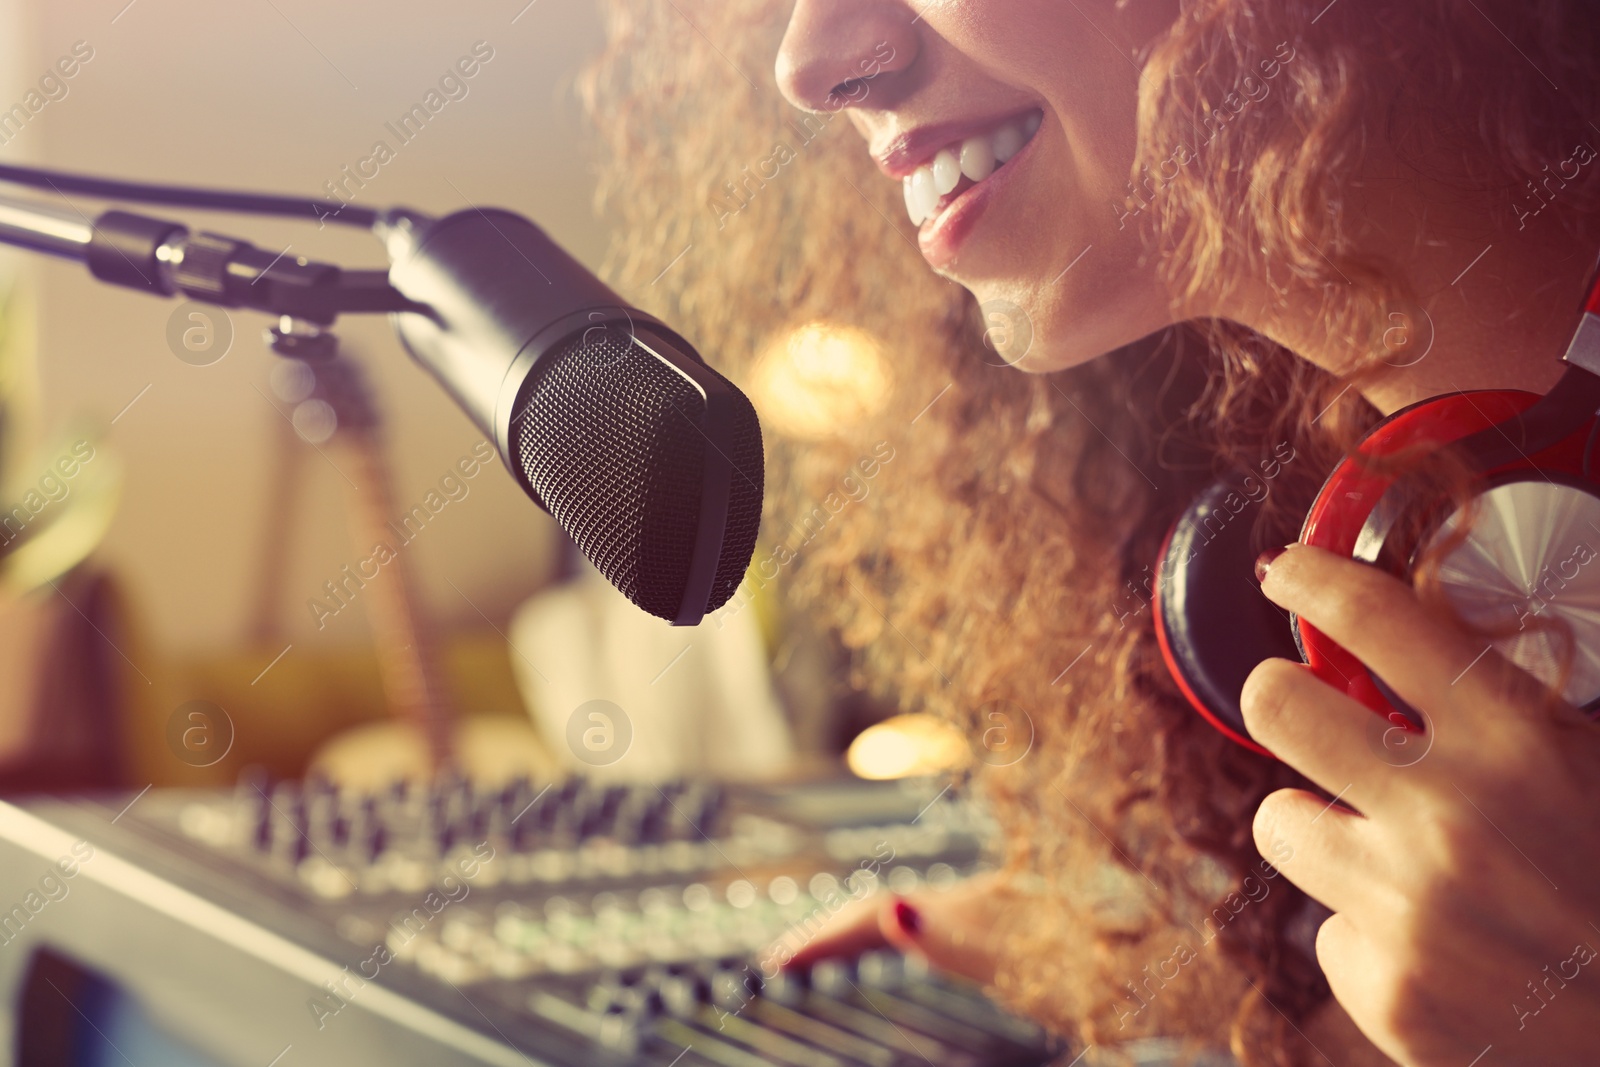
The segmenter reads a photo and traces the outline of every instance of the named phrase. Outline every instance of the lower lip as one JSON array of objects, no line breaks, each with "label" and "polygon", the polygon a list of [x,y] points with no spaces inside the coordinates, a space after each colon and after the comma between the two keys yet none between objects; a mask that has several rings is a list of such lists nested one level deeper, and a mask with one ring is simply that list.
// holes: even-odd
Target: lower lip
[{"label": "lower lip", "polygon": [[1009,160],[986,179],[972,186],[944,209],[938,216],[921,227],[918,236],[919,249],[930,266],[937,270],[944,270],[953,265],[960,250],[993,198],[1001,194],[1011,182],[1022,163],[1026,162],[1039,138],[1036,134]]}]

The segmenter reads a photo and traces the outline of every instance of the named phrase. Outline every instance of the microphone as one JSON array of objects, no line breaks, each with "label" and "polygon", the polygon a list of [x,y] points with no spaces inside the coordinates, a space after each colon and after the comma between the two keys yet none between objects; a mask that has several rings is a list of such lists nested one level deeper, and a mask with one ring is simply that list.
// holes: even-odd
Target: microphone
[{"label": "microphone", "polygon": [[0,198],[0,243],[82,261],[103,281],[161,295],[182,294],[220,306],[253,308],[319,328],[346,312],[388,312],[408,353],[434,376],[490,439],[522,488],[552,515],[599,571],[641,609],[679,625],[693,625],[733,597],[753,554],[763,497],[764,461],[759,423],[752,403],[664,323],[627,305],[531,222],[506,210],[473,208],[436,220],[402,209],[380,211],[329,201],[132,182],[0,164],[0,181],[98,197],[316,220],[370,228],[387,243],[390,271],[348,270],[166,221],[111,209],[91,221],[72,209]]},{"label": "microphone", "polygon": [[525,492],[552,515],[597,569],[639,608],[679,625],[692,625],[733,597],[753,554],[763,500],[764,462],[760,424],[750,399],[705,363],[689,343],[657,319],[629,306],[531,222],[507,210],[473,208],[436,220],[399,210],[387,212],[376,228],[390,249],[389,284],[413,304],[390,317],[408,353],[435,377],[487,436]]}]

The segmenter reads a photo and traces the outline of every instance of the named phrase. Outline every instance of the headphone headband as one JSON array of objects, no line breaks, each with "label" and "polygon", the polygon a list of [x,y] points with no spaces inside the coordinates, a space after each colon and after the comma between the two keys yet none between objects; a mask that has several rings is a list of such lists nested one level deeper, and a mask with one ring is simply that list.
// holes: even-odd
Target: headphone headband
[{"label": "headphone headband", "polygon": [[[1591,280],[1581,319],[1562,361],[1568,366],[1554,387],[1528,408],[1460,440],[1452,445],[1473,472],[1483,475],[1510,464],[1527,461],[1576,432],[1600,412],[1600,271]],[[1390,486],[1369,514],[1355,546],[1354,557],[1369,562],[1392,561],[1396,550],[1391,541],[1415,494],[1403,477]]]}]

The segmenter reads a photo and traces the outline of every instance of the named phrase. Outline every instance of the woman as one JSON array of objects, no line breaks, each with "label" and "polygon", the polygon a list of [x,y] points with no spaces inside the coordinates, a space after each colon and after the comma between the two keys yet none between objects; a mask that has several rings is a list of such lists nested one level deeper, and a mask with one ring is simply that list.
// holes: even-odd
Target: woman
[{"label": "woman", "polygon": [[[976,891],[867,902],[820,938],[782,950],[800,961],[887,940],[988,980],[1014,1005],[1099,1045],[1151,1033],[1228,1044],[1245,1063],[1582,1063],[1600,1008],[1600,981],[1582,972],[1600,939],[1596,821],[1581,790],[1600,763],[1595,727],[1544,696],[1397,581],[1306,547],[1262,557],[1263,594],[1342,641],[1430,717],[1436,742],[1427,760],[1404,769],[1372,757],[1365,711],[1283,660],[1258,667],[1243,696],[1248,727],[1283,763],[1243,751],[1188,709],[1156,653],[1148,601],[1161,538],[1191,496],[1215,478],[1278,459],[1260,535],[1263,548],[1292,541],[1314,489],[1364,426],[1408,403],[1454,390],[1550,387],[1600,245],[1595,159],[1600,15],[1583,0],[1425,0],[1376,8],[1351,0],[798,1],[789,12],[674,3],[655,13],[618,13],[588,88],[614,157],[604,189],[634,234],[616,268],[639,286],[668,290],[709,350],[758,351],[781,322],[841,321],[885,339],[898,384],[878,415],[828,443],[784,450],[789,493],[766,528],[775,542],[872,439],[896,445],[879,489],[793,557],[798,583],[829,610],[870,684],[963,722],[976,740],[1026,730],[1025,756],[977,748],[981,778],[1008,834],[1006,871]],[[777,87],[802,120],[757,75],[778,34]],[[929,269],[977,298],[990,348],[975,346],[968,298]]]}]

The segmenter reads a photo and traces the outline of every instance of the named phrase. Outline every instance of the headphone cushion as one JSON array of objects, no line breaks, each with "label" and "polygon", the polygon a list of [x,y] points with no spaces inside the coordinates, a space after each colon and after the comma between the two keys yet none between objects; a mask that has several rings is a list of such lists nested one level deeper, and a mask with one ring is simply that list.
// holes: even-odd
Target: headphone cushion
[{"label": "headphone cushion", "polygon": [[1154,615],[1158,641],[1170,672],[1196,710],[1222,732],[1260,753],[1267,751],[1250,739],[1239,704],[1247,676],[1263,660],[1273,657],[1300,659],[1289,616],[1262,594],[1254,578],[1254,562],[1262,547],[1255,533],[1267,482],[1247,478],[1258,490],[1250,494],[1236,482],[1218,482],[1197,496],[1175,522],[1163,548],[1157,573]]}]

